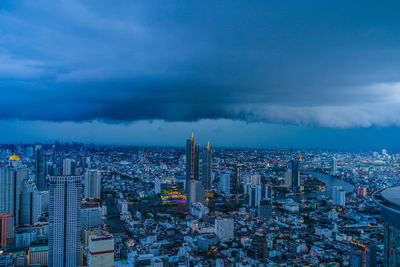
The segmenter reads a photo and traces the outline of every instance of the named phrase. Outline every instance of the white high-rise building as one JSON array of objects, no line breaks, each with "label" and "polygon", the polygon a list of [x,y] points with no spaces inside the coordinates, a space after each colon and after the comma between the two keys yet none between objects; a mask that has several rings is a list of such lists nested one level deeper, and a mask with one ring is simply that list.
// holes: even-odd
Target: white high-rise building
[{"label": "white high-rise building", "polygon": [[224,193],[226,194],[230,194],[230,174],[228,173],[222,173],[220,177],[219,186],[219,190]]},{"label": "white high-rise building", "polygon": [[233,218],[217,218],[215,221],[215,223],[214,230],[217,237],[223,242],[233,240],[234,236],[234,222]]},{"label": "white high-rise building", "polygon": [[19,156],[14,155],[9,158],[9,165],[4,167],[0,168],[0,213],[11,213],[14,219],[14,226],[20,226],[21,193],[23,185],[23,181],[28,178],[28,172],[21,162]]},{"label": "white high-rise building", "polygon": [[332,199],[334,204],[336,205],[345,206],[346,202],[345,192],[342,188],[341,186],[333,186],[332,191]]},{"label": "white high-rise building", "polygon": [[84,194],[86,199],[100,199],[101,197],[101,171],[97,170],[88,170],[85,175],[84,186]]},{"label": "white high-rise building", "polygon": [[108,267],[114,267],[114,241],[113,236],[109,234],[107,234],[100,236],[89,236],[88,254],[87,259],[88,267],[95,267],[99,266]]},{"label": "white high-rise building", "polygon": [[72,175],[72,159],[70,158],[67,158],[63,159],[63,175]]},{"label": "white high-rise building", "polygon": [[50,177],[49,198],[49,267],[73,267],[80,266],[80,232],[81,228],[80,221],[81,197],[82,187],[82,176],[55,176]]},{"label": "white high-rise building", "polygon": [[262,192],[262,186],[260,185],[250,185],[249,188],[248,192],[249,196],[249,206],[252,207],[258,207],[261,201],[262,199],[263,201]]},{"label": "white high-rise building", "polygon": [[333,173],[333,174],[337,172],[337,161],[335,157],[332,158],[331,169],[331,173]]},{"label": "white high-rise building", "polygon": [[205,190],[203,185],[201,181],[199,180],[195,180],[191,179],[189,182],[188,191],[186,201],[186,211],[187,209],[190,213],[191,204],[194,202],[198,202],[205,203]]}]

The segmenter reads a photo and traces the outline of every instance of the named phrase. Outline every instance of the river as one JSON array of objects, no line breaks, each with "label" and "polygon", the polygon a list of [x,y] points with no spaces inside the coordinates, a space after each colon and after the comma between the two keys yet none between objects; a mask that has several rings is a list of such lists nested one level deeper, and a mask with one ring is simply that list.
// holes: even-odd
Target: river
[{"label": "river", "polygon": [[354,188],[355,187],[351,184],[347,182],[342,180],[323,173],[317,172],[306,172],[306,174],[311,175],[321,181],[325,183],[327,189],[323,192],[319,192],[319,194],[325,195],[329,197],[333,196],[332,195],[332,190],[333,186],[342,186],[343,190],[345,190],[347,194],[349,192],[353,192]]}]

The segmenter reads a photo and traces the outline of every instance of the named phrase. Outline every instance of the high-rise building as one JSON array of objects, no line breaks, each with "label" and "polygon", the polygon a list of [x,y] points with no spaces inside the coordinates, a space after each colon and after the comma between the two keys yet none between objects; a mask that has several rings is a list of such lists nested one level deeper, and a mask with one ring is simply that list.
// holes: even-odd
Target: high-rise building
[{"label": "high-rise building", "polygon": [[292,186],[292,171],[290,167],[286,172],[284,178],[284,186],[288,187],[289,188],[293,187]]},{"label": "high-rise building", "polygon": [[101,208],[99,207],[84,207],[86,208],[81,208],[81,213],[80,218],[81,228],[84,229],[100,227],[102,224],[101,212]]},{"label": "high-rise building", "polygon": [[49,266],[52,267],[65,267],[80,266],[80,210],[81,208],[82,176],[50,176],[49,191]]},{"label": "high-rise building", "polygon": [[109,234],[107,234],[100,236],[89,236],[88,256],[87,261],[89,267],[98,267],[96,266],[113,267],[114,265],[114,241],[113,236]]},{"label": "high-rise building", "polygon": [[100,199],[101,197],[101,172],[98,170],[88,170],[85,175],[84,184],[84,194],[86,199]]},{"label": "high-rise building", "polygon": [[272,215],[272,204],[270,200],[262,200],[259,205],[258,208],[258,217],[263,218],[270,218]]},{"label": "high-rise building", "polygon": [[190,179],[198,180],[199,178],[199,145],[196,145],[195,142],[194,138],[194,134],[192,132],[192,136],[191,139],[187,139],[186,144],[186,192],[188,191],[189,183]]},{"label": "high-rise building", "polygon": [[331,167],[331,173],[333,174],[337,172],[337,161],[335,157],[332,158]]},{"label": "high-rise building", "polygon": [[240,168],[238,164],[235,168],[235,170],[233,180],[234,191],[237,192],[239,192],[241,188],[240,179]]},{"label": "high-rise building", "polygon": [[[10,226],[10,222],[9,218],[12,218],[12,214],[10,213],[0,213],[0,248],[4,248],[7,244],[9,239],[12,238],[13,232],[13,225],[11,225]],[[12,224],[12,220],[11,219],[11,224]]]},{"label": "high-rise building", "polygon": [[219,186],[219,191],[223,192],[225,194],[230,194],[230,174],[228,173],[223,173],[220,175]]},{"label": "high-rise building", "polygon": [[73,173],[73,168],[72,163],[73,163],[71,158],[66,158],[64,159],[63,160],[63,175],[72,175]]},{"label": "high-rise building", "polygon": [[292,167],[291,171],[292,179],[292,191],[298,193],[296,192],[300,192],[300,177],[299,162],[295,159],[293,159],[291,163],[291,167]]},{"label": "high-rise building", "polygon": [[191,204],[194,202],[200,202],[204,204],[205,202],[205,191],[202,182],[198,180],[190,180],[189,183],[188,191],[186,201],[186,208],[189,212],[191,208]]},{"label": "high-rise building", "polygon": [[265,230],[258,229],[255,233],[249,253],[250,257],[254,259],[264,259],[266,256],[267,249],[267,245],[265,233]]},{"label": "high-rise building", "polygon": [[248,192],[249,194],[249,207],[258,207],[262,199],[262,186],[260,185],[250,185]]},{"label": "high-rise building", "polygon": [[350,255],[349,266],[352,267],[377,267],[376,260],[377,249],[376,245],[372,244],[366,245],[361,244],[357,244],[355,245],[350,250]]},{"label": "high-rise building", "polygon": [[207,146],[203,148],[202,159],[202,179],[203,185],[206,191],[209,191],[211,188],[211,166],[212,168],[211,161],[211,154],[210,143],[208,142]]},{"label": "high-rise building", "polygon": [[28,176],[28,172],[21,162],[19,156],[14,155],[9,158],[9,162],[8,166],[0,168],[0,213],[11,213],[14,218],[14,226],[20,226],[21,193],[23,182]]},{"label": "high-rise building", "polygon": [[345,192],[342,188],[341,186],[333,186],[332,191],[332,200],[335,205],[345,206],[346,203]]},{"label": "high-rise building", "polygon": [[233,218],[217,218],[215,221],[214,231],[216,235],[219,239],[220,241],[224,242],[233,240],[234,236],[234,222]]},{"label": "high-rise building", "polygon": [[39,191],[47,190],[46,179],[46,158],[45,154],[42,153],[42,147],[40,143],[35,144],[35,182],[37,187]]},{"label": "high-rise building", "polygon": [[21,206],[20,211],[21,216],[20,219],[20,225],[32,225],[37,222],[39,218],[41,213],[39,203],[40,205],[40,192],[37,190],[36,185],[33,180],[29,179],[25,179],[23,182],[21,198],[20,202]]}]

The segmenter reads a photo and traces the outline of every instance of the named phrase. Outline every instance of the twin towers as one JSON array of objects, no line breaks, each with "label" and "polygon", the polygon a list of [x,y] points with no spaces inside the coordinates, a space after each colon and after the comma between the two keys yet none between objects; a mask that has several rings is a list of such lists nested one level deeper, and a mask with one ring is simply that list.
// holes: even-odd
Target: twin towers
[{"label": "twin towers", "polygon": [[200,145],[195,143],[193,132],[191,139],[187,139],[186,144],[186,196],[186,206],[189,210],[192,202],[200,202],[205,203],[205,193],[210,191],[211,187],[211,155],[210,142],[202,149],[201,158],[201,176],[200,173]]}]

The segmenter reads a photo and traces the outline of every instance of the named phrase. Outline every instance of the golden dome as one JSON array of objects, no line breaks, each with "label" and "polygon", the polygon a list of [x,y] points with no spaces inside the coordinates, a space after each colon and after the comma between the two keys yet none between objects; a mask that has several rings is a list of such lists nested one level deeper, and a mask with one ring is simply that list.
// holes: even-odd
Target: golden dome
[{"label": "golden dome", "polygon": [[21,159],[17,156],[15,155],[13,155],[8,159],[11,161],[17,161]]}]

